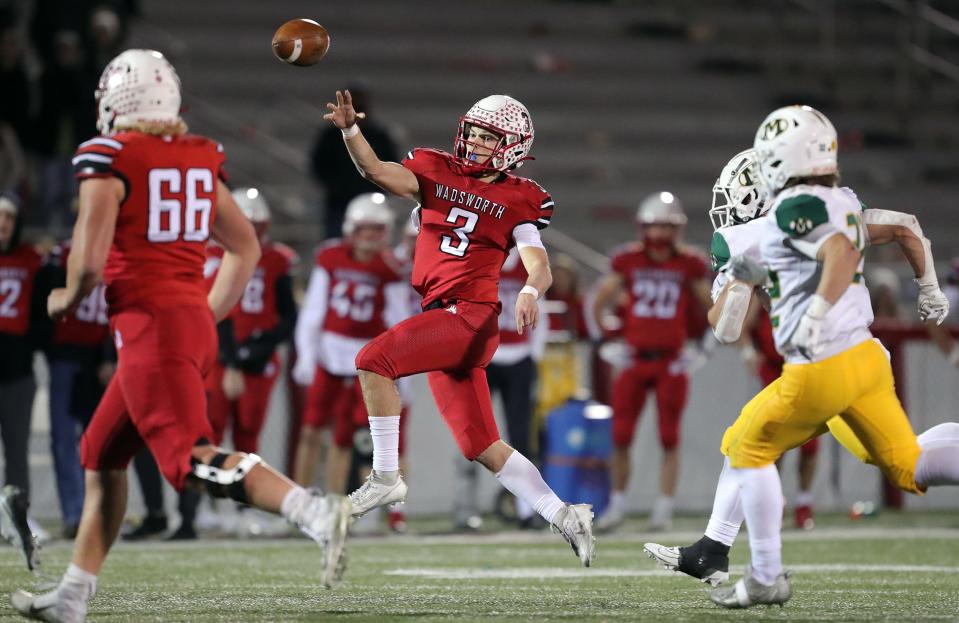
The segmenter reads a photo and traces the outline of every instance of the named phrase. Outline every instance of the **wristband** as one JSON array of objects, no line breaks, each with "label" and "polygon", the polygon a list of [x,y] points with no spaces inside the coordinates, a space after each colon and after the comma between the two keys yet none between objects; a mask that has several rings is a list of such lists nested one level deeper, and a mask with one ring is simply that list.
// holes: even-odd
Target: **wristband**
[{"label": "wristband", "polygon": [[359,125],[355,123],[347,128],[341,130],[344,139],[349,139],[354,137],[358,135],[360,131],[358,126]]},{"label": "wristband", "polygon": [[520,294],[528,294],[532,295],[536,299],[538,299],[540,295],[539,291],[534,287],[530,285],[526,285],[520,290]]}]

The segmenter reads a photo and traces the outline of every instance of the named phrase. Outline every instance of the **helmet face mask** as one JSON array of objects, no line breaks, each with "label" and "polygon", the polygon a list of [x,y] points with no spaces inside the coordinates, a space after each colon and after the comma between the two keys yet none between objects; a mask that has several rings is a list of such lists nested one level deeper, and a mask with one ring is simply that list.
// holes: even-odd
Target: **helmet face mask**
[{"label": "helmet face mask", "polygon": [[[529,112],[523,104],[511,97],[503,95],[491,95],[476,103],[460,120],[457,134],[454,141],[453,154],[458,163],[464,167],[470,174],[485,175],[512,170],[522,165],[523,161],[530,159],[528,155],[533,143],[534,131]],[[484,162],[477,162],[482,155],[474,153],[478,146],[483,152],[490,148],[469,140],[470,129],[475,127],[486,130],[500,137],[500,141],[491,152]]]},{"label": "helmet face mask", "polygon": [[754,140],[758,171],[763,185],[769,195],[774,195],[784,188],[790,179],[834,174],[838,173],[837,148],[837,133],[832,123],[820,112],[808,106],[788,106],[771,112],[759,127]]},{"label": "helmet face mask", "polygon": [[180,121],[181,93],[180,80],[174,68],[161,53],[153,50],[131,49],[125,51],[110,61],[102,73],[94,94],[98,111],[97,128],[101,134],[110,135],[122,130],[134,128],[139,124],[175,127]]},{"label": "helmet face mask", "polygon": [[714,230],[748,222],[765,214],[768,210],[765,192],[760,183],[755,154],[751,148],[734,156],[724,168],[713,187],[712,205],[709,214]]}]

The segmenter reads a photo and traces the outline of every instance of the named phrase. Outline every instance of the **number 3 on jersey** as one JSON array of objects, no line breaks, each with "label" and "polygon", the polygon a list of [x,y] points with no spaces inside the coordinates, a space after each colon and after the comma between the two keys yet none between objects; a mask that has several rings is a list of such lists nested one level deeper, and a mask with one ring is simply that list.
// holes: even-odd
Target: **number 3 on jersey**
[{"label": "number 3 on jersey", "polygon": [[458,257],[463,257],[467,251],[470,241],[467,235],[473,232],[478,222],[478,216],[475,212],[470,212],[454,205],[445,220],[449,223],[460,226],[454,227],[453,232],[458,237],[458,242],[454,246],[452,237],[446,235],[442,236],[441,241],[440,250],[445,253]]},{"label": "number 3 on jersey", "polygon": [[[147,237],[150,242],[162,243],[177,241],[182,234],[182,240],[190,242],[201,242],[207,240],[209,236],[210,216],[213,205],[211,199],[205,196],[199,196],[201,191],[208,195],[214,193],[214,178],[212,170],[200,168],[191,168],[186,171],[184,184],[183,176],[179,168],[151,169],[148,176],[149,188],[149,220]],[[165,198],[164,194],[178,194],[185,190],[185,206],[176,198]]]}]

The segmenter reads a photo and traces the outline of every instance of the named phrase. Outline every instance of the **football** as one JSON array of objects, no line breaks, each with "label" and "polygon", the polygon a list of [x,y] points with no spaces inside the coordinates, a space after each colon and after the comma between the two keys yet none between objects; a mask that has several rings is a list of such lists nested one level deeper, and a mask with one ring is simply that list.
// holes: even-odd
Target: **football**
[{"label": "football", "polygon": [[326,29],[319,23],[310,19],[301,18],[288,21],[276,30],[272,40],[272,47],[274,55],[279,59],[289,64],[300,66],[310,66],[319,62],[326,54],[330,45],[330,38]]}]

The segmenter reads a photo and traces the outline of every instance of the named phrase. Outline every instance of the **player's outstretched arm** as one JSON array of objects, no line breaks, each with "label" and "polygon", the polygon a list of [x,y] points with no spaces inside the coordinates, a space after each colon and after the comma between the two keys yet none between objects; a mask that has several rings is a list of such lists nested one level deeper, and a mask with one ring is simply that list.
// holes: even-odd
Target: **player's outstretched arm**
[{"label": "player's outstretched arm", "polygon": [[115,177],[85,179],[81,182],[79,192],[79,209],[73,233],[72,249],[67,262],[66,287],[53,289],[48,299],[48,314],[57,321],[69,312],[100,282],[113,239],[120,204],[125,194],[124,184]]},{"label": "player's outstretched arm", "polygon": [[553,282],[547,253],[545,249],[533,246],[519,247],[520,258],[528,274],[528,278],[524,287],[517,298],[515,313],[517,332],[522,336],[526,328],[536,329],[539,319],[538,298],[546,292]]},{"label": "player's outstretched arm", "polygon": [[899,246],[913,270],[915,278],[920,290],[918,304],[919,317],[924,322],[930,319],[939,324],[943,322],[949,311],[948,300],[940,289],[935,270],[930,241],[925,237],[917,219],[914,215],[886,210],[869,209],[863,212],[863,220],[866,227],[867,237],[871,245],[880,245],[894,242]]},{"label": "player's outstretched arm", "polygon": [[213,285],[208,295],[208,302],[218,322],[226,316],[239,299],[251,277],[261,254],[260,247],[253,226],[240,210],[227,187],[222,181],[218,181],[216,217],[212,229],[212,238],[226,250]]},{"label": "player's outstretched arm", "polygon": [[404,198],[419,200],[419,185],[416,176],[409,170],[397,163],[381,161],[361,132],[356,122],[358,113],[354,110],[350,91],[336,91],[336,103],[327,103],[327,108],[331,111],[323,117],[330,121],[343,132],[344,142],[355,165],[362,176],[388,192]]}]

